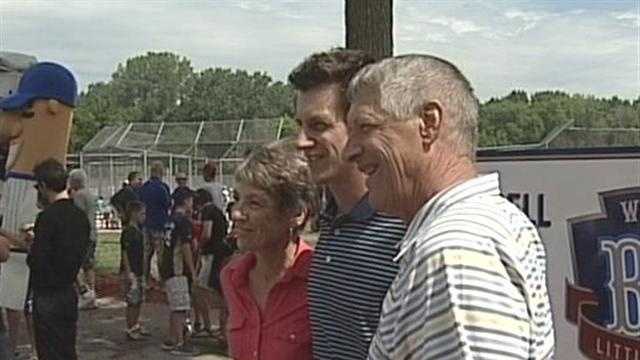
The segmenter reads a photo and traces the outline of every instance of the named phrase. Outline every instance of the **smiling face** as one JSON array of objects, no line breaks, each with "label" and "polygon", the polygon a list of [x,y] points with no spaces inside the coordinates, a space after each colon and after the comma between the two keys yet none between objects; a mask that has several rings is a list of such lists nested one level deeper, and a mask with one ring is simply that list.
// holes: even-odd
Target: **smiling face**
[{"label": "smiling face", "polygon": [[414,202],[421,182],[420,170],[420,162],[425,160],[419,128],[419,119],[395,121],[377,105],[377,96],[363,96],[351,106],[348,116],[349,141],[345,154],[347,159],[357,164],[359,170],[367,176],[367,186],[370,192],[369,198],[374,208],[395,215],[402,216],[406,211],[406,207]]},{"label": "smiling face", "polygon": [[353,164],[346,162],[343,158],[343,152],[348,139],[345,121],[345,103],[344,94],[339,84],[326,84],[298,93],[296,105],[296,120],[299,126],[299,131],[297,139],[297,147],[306,155],[315,182],[324,185],[340,181],[342,174],[350,173],[346,169],[353,168]]},{"label": "smiling face", "polygon": [[289,239],[289,232],[292,222],[290,211],[283,210],[269,193],[264,190],[249,184],[238,183],[235,189],[235,201],[232,212],[232,218],[234,222],[234,228],[233,233],[237,240],[238,247],[241,251],[254,252],[268,251],[272,249],[277,249],[286,245]]}]

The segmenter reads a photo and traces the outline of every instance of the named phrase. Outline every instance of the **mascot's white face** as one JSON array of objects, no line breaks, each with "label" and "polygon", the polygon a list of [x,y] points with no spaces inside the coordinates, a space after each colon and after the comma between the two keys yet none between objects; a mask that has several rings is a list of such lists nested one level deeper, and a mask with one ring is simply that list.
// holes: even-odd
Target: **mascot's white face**
[{"label": "mascot's white face", "polygon": [[42,124],[43,122],[50,121],[59,113],[62,106],[58,101],[45,99],[41,100],[36,100],[29,106],[21,110],[0,112],[0,143],[4,144],[9,143],[9,151],[7,161],[6,169],[10,170],[21,152],[26,141],[40,141],[58,135],[51,134],[45,135],[41,133],[38,135],[38,123]]},{"label": "mascot's white face", "polygon": [[6,169],[11,170],[20,151],[22,144],[21,136],[23,131],[23,121],[29,121],[36,115],[31,107],[20,111],[6,112],[0,112],[0,143],[4,144],[9,143],[9,150],[6,162]]}]

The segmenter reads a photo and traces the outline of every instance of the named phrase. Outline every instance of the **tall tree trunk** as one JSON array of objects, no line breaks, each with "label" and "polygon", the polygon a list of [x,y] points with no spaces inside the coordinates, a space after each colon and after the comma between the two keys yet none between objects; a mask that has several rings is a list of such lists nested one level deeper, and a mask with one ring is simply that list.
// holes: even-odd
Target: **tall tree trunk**
[{"label": "tall tree trunk", "polygon": [[393,24],[392,19],[393,7],[392,0],[345,0],[346,43],[346,47],[350,49],[357,49],[365,51],[377,59],[393,56]]}]

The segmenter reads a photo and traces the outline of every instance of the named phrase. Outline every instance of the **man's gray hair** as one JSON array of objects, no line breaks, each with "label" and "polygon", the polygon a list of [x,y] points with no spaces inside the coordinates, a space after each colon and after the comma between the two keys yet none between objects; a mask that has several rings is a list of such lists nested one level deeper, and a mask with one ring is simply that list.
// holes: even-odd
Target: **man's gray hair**
[{"label": "man's gray hair", "polygon": [[478,118],[479,104],[470,83],[456,66],[445,60],[433,56],[412,54],[388,58],[365,67],[354,77],[350,83],[347,94],[349,102],[353,104],[363,92],[378,94],[380,107],[397,121],[407,120],[419,116],[425,104],[436,100],[443,106],[444,118],[442,135],[447,140],[458,155],[474,158],[478,139]]},{"label": "man's gray hair", "polygon": [[71,170],[68,176],[68,183],[69,187],[75,190],[78,190],[83,189],[86,187],[87,179],[87,175],[85,171],[81,169],[73,169],[75,170]]}]

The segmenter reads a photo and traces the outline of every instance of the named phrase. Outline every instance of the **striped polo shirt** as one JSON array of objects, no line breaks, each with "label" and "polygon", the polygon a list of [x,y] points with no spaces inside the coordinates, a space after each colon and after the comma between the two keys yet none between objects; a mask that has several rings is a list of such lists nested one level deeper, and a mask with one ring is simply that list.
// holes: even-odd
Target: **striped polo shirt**
[{"label": "striped polo shirt", "polygon": [[398,265],[393,261],[398,251],[398,245],[407,229],[401,220],[375,212],[365,196],[348,214],[337,216],[337,208],[331,205],[320,217],[320,234],[311,263],[308,288],[308,296],[313,346],[313,356],[315,360],[332,359],[366,359],[370,343],[377,328],[381,308],[384,297],[398,270]]},{"label": "striped polo shirt", "polygon": [[498,174],[489,174],[464,182],[438,194],[422,207],[412,221],[399,253],[400,269],[384,301],[380,324],[370,349],[369,359],[532,359],[553,359],[554,339],[552,317],[546,282],[545,250],[535,227],[520,210],[500,195]]}]

